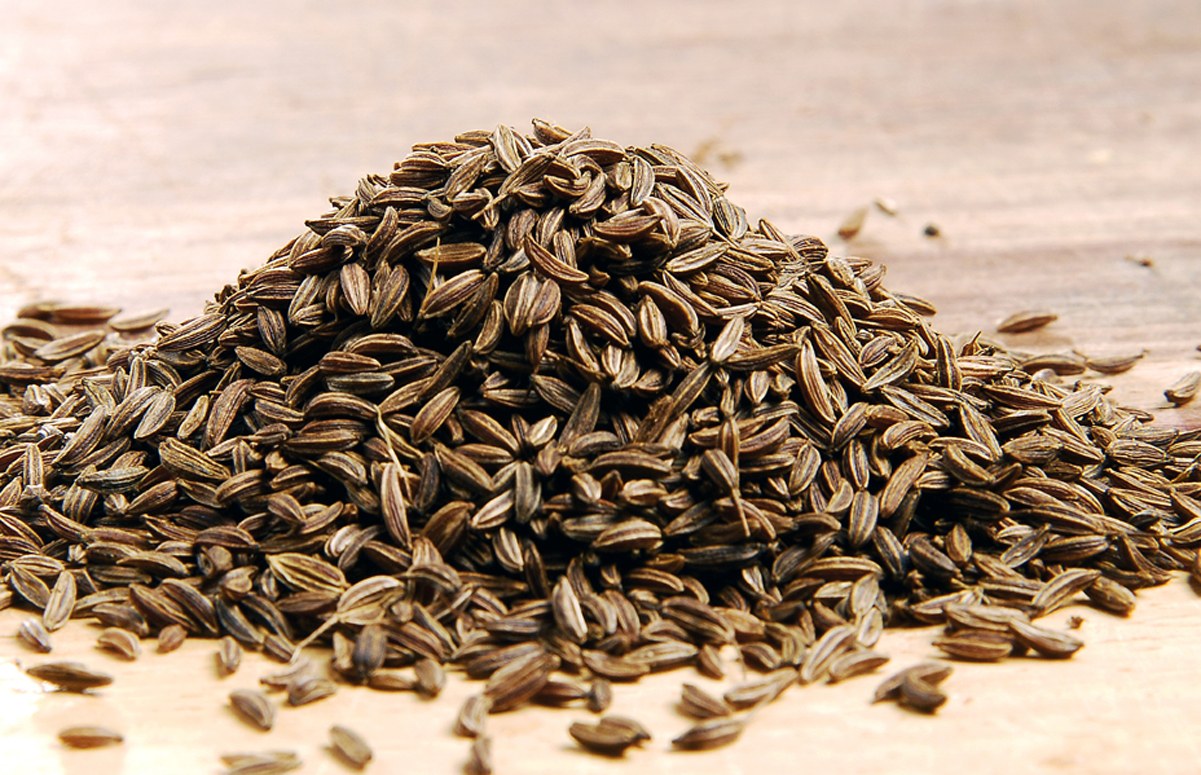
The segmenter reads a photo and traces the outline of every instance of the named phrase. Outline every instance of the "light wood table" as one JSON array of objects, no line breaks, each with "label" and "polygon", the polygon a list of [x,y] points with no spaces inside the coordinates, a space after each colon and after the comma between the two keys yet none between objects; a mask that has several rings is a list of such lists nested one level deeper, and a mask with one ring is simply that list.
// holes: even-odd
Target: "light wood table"
[{"label": "light wood table", "polygon": [[[1201,6],[1190,0],[914,1],[891,8],[873,2],[511,2],[169,3],[7,0],[0,42],[0,319],[34,299],[113,303],[129,311],[168,305],[177,319],[190,315],[241,268],[258,264],[365,173],[387,171],[411,144],[538,116],[630,144],[664,142],[691,154],[731,184],[731,199],[788,231],[816,233],[839,250],[886,262],[889,288],[931,299],[942,331],[990,330],[1003,316],[1023,308],[1049,308],[1061,317],[1044,331],[1007,338],[1015,349],[1106,354],[1147,350],[1134,371],[1108,379],[1117,398],[1181,429],[1201,425],[1201,407],[1167,408],[1161,389],[1198,363],[1201,310]],[[564,730],[585,712],[536,709],[493,718],[498,773],[724,772],[1037,773],[1185,773],[1199,770],[1201,602],[1182,580],[1142,594],[1129,621],[1075,607],[1053,615],[1052,624],[1079,612],[1087,647],[1066,664],[1024,658],[996,666],[962,665],[948,683],[951,700],[933,720],[868,702],[875,679],[797,690],[762,711],[736,746],[702,755],[672,754],[666,742],[686,726],[672,708],[683,673],[618,688],[615,710],[642,718],[657,735],[648,749],[611,762],[578,754]],[[93,650],[94,627],[74,622],[57,635],[55,655],[106,666],[118,681],[92,698],[43,692],[17,668],[43,660],[7,637],[27,612],[0,611],[0,771],[33,773],[216,773],[220,752],[295,748],[311,773],[343,771],[322,747],[331,722],[357,727],[377,748],[376,772],[458,772],[467,749],[448,727],[469,687],[455,681],[437,702],[347,688],[312,708],[283,710],[275,732],[249,731],[223,707],[229,689],[253,685],[268,663],[252,655],[232,678],[215,677],[212,642],[191,641],[178,653],[123,663]],[[102,722],[126,733],[125,745],[100,751],[66,752],[54,737],[62,725]],[[889,632],[881,643],[897,667],[934,655],[928,630]],[[897,202],[898,218],[873,209],[859,238],[844,246],[834,233],[845,216],[878,196]],[[922,235],[931,222],[943,236]]]}]

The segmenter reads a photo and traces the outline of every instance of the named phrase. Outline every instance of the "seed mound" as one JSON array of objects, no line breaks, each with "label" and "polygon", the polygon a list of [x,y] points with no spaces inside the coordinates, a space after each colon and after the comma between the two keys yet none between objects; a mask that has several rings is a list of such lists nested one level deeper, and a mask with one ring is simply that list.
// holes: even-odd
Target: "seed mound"
[{"label": "seed mound", "polygon": [[[310,641],[334,645],[334,667],[347,682],[438,693],[445,662],[488,684],[478,710],[504,711],[543,696],[603,711],[613,682],[683,665],[720,677],[719,647],[737,644],[747,665],[768,675],[732,708],[770,701],[788,686],[871,671],[884,661],[870,650],[884,626],[910,621],[949,624],[938,645],[953,658],[988,660],[1031,652],[1061,659],[1080,647],[1075,639],[1027,623],[1084,591],[1102,609],[1129,612],[1134,591],[1194,567],[1201,538],[1197,433],[1149,426],[1150,415],[1114,404],[1096,384],[1060,382],[1055,371],[979,337],[944,336],[930,325],[931,303],[886,289],[883,265],[831,254],[821,240],[750,220],[709,173],[666,145],[634,148],[536,120],[529,135],[503,126],[417,146],[387,174],[368,176],[261,266],[244,272],[191,320],[168,324],[156,313],[98,329],[115,311],[54,316],[53,305],[32,305],[6,330],[0,374],[0,530],[8,539],[13,595],[41,610],[51,601],[46,565],[83,562],[73,611],[147,634],[178,625],[188,636],[227,637],[219,652],[225,672],[236,670],[239,646],[287,657]],[[734,741],[745,721],[716,714],[674,740],[677,748],[713,748]],[[916,679],[889,691],[916,708],[933,711],[943,700],[930,683]],[[312,677],[288,685],[292,705],[329,696],[334,684]],[[604,696],[567,691],[558,669],[604,681]],[[491,770],[486,737],[477,737],[474,769]],[[467,711],[458,728],[478,736],[485,714]],[[154,325],[151,341],[121,339],[139,325]],[[982,624],[962,632],[947,610]],[[94,327],[75,334],[54,325],[81,321]],[[385,672],[416,664],[415,679]],[[1022,328],[1050,318],[1024,316]]]}]

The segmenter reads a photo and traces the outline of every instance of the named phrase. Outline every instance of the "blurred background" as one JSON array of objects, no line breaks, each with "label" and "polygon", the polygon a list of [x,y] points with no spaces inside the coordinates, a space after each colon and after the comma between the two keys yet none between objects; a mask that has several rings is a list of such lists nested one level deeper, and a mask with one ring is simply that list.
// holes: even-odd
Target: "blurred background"
[{"label": "blurred background", "polygon": [[[111,303],[127,310],[171,306],[173,319],[188,316],[243,267],[256,266],[366,173],[386,173],[411,145],[505,122],[525,132],[535,116],[626,144],[666,143],[690,155],[730,184],[730,199],[788,231],[818,234],[842,252],[869,256],[889,265],[888,287],[933,300],[942,330],[987,329],[1018,308],[1053,306],[1061,319],[1041,344],[1102,349],[1158,342],[1154,357],[1183,364],[1201,337],[1201,248],[1201,7],[1195,0],[976,0],[699,2],[692,0],[590,2],[535,0],[386,2],[78,0],[5,0],[0,39],[0,318],[37,299]],[[836,231],[851,213],[866,205],[870,213],[857,237],[845,246]],[[896,204],[895,218],[870,205],[877,197]]]}]

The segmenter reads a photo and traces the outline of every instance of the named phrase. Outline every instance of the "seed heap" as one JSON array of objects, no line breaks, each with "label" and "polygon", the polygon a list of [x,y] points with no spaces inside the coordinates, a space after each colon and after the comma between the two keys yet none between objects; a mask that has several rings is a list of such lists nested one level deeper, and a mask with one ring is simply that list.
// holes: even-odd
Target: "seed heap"
[{"label": "seed heap", "polygon": [[[343,681],[436,694],[447,662],[488,683],[457,726],[477,740],[477,769],[490,768],[483,716],[533,700],[607,707],[608,683],[686,664],[720,677],[722,647],[736,646],[745,664],[767,675],[727,694],[719,712],[673,742],[686,749],[732,742],[752,710],[792,685],[876,670],[886,658],[870,650],[886,624],[915,620],[949,626],[937,645],[955,658],[992,659],[1028,651],[1068,657],[1080,642],[1030,622],[1084,592],[1100,608],[1128,614],[1135,590],[1194,566],[1201,535],[1197,434],[1146,426],[1147,414],[1113,405],[1096,384],[1066,383],[981,338],[955,342],[929,327],[930,304],[883,288],[884,267],[830,254],[818,238],[787,236],[764,220],[753,226],[710,175],[669,147],[630,148],[537,121],[528,137],[503,126],[417,147],[388,176],[370,176],[258,269],[245,272],[197,317],[177,325],[158,323],[156,341],[117,347],[103,328],[61,337],[44,305],[8,328],[0,407],[0,553],[11,594],[46,612],[46,630],[60,624],[69,585],[72,613],[136,633],[231,637],[219,653],[228,673],[237,644],[286,659],[308,641],[333,644],[333,668]],[[613,751],[642,738],[605,722],[571,734]],[[897,681],[911,706],[931,710],[942,702],[934,681]],[[294,705],[329,695],[335,685],[312,674],[288,684]],[[103,324],[106,311],[75,307],[72,322]],[[556,677],[558,671],[593,679],[592,689]],[[417,664],[415,679],[394,671]]]}]

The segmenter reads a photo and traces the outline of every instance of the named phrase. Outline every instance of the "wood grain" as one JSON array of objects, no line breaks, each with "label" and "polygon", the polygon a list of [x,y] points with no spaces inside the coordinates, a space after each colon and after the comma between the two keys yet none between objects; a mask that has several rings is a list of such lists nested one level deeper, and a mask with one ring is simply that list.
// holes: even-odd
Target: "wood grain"
[{"label": "wood grain", "polygon": [[[1045,330],[1003,338],[1023,351],[1148,352],[1136,370],[1105,380],[1117,398],[1179,428],[1201,425],[1201,408],[1167,409],[1161,390],[1199,362],[1201,291],[1201,6],[1189,0],[989,0],[914,0],[886,10],[872,2],[556,3],[547,0],[300,3],[216,1],[200,4],[9,0],[0,37],[0,319],[33,300],[103,301],[134,310],[167,305],[182,319],[244,268],[258,264],[361,176],[390,169],[411,144],[539,116],[631,144],[661,141],[692,154],[731,184],[731,199],[788,230],[819,234],[838,249],[886,262],[889,287],[934,301],[941,331],[986,331],[1018,308],[1050,308],[1061,317]],[[1029,659],[959,670],[948,685],[953,699],[935,720],[865,704],[874,680],[798,691],[763,711],[738,745],[709,755],[667,754],[664,742],[684,727],[671,708],[680,677],[671,674],[619,691],[616,709],[644,718],[657,733],[652,749],[613,763],[580,756],[563,731],[578,712],[531,711],[496,718],[498,772],[740,772],[786,770],[911,773],[978,772],[1190,772],[1196,770],[1198,707],[1192,679],[1201,670],[1199,601],[1183,581],[1149,592],[1129,622],[1085,610],[1086,649],[1065,665]],[[297,747],[310,773],[342,770],[321,746],[331,722],[358,728],[380,751],[371,771],[458,772],[466,747],[446,732],[465,687],[455,682],[439,703],[349,690],[310,708],[286,712],[268,737],[245,728],[221,707],[229,689],[250,685],[266,665],[253,656],[236,676],[219,682],[212,670],[212,643],[191,642],[179,653],[122,664],[92,650],[93,628],[75,622],[57,636],[62,652],[110,667],[120,680],[95,698],[41,693],[15,667],[39,658],[0,638],[0,757],[31,772],[215,772],[226,749]],[[65,752],[53,737],[60,726],[99,720],[127,734],[125,746],[93,752]],[[846,214],[882,195],[899,204],[895,219],[872,210],[859,238],[844,247],[834,234]],[[884,640],[897,665],[931,655],[928,631],[904,631]],[[0,636],[15,632],[22,613],[0,611]],[[944,236],[922,236],[932,222]]]}]

